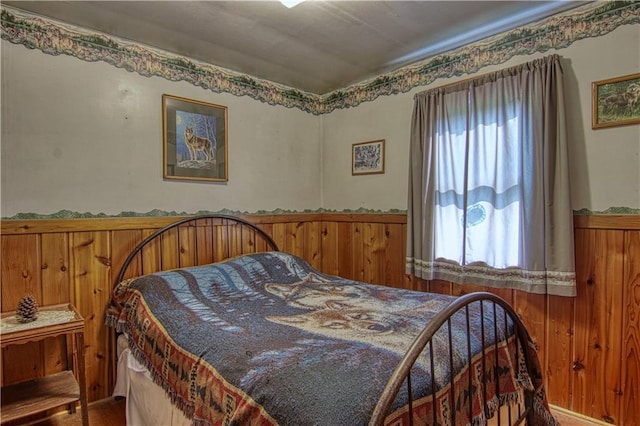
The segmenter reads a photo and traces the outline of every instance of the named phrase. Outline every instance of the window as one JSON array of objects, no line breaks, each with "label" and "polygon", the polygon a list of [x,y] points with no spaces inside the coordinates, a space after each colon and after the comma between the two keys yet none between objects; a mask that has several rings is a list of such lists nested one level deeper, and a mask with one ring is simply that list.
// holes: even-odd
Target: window
[{"label": "window", "polygon": [[570,206],[560,59],[555,55],[550,57],[459,84],[416,94],[412,129],[407,250],[407,272],[426,279],[436,279],[568,296],[575,296],[572,214]]}]

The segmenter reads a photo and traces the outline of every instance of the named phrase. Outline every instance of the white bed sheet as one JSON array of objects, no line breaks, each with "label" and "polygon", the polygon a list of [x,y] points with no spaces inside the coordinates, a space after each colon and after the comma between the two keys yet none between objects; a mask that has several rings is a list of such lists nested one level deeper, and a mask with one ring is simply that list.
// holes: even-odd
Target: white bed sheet
[{"label": "white bed sheet", "polygon": [[116,382],[113,397],[126,397],[126,424],[130,426],[185,426],[193,424],[178,408],[171,404],[170,400],[163,389],[152,381],[149,371],[131,355],[126,336],[121,334],[117,340],[117,347],[118,361]]}]

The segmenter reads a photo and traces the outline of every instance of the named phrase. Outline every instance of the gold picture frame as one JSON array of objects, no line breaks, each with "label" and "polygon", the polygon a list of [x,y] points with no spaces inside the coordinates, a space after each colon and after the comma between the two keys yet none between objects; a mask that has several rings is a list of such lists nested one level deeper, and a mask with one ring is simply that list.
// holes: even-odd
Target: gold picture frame
[{"label": "gold picture frame", "polygon": [[592,82],[592,128],[594,129],[636,124],[640,123],[640,73],[639,73],[603,80]]},{"label": "gold picture frame", "polygon": [[163,130],[163,179],[220,182],[228,182],[228,162],[227,107],[220,105],[164,94],[162,98]]},{"label": "gold picture frame", "polygon": [[376,140],[367,142],[355,143],[352,146],[352,175],[381,174],[385,172],[385,140]]}]

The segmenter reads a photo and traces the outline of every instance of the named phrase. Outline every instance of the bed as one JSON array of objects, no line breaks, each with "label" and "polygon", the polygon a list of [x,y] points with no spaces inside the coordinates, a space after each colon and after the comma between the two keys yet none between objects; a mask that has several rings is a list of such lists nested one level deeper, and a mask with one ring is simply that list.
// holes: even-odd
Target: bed
[{"label": "bed", "polygon": [[[127,397],[127,424],[264,425],[401,425],[424,424],[456,425],[509,424],[556,425],[548,409],[538,357],[524,326],[506,302],[490,293],[472,293],[459,298],[368,284],[322,273],[300,257],[281,252],[271,237],[259,227],[237,216],[209,215],[181,219],[149,235],[130,252],[119,272],[105,322],[117,331],[117,381],[114,394]],[[180,233],[197,236],[208,243],[195,245],[197,265],[176,266],[166,254],[159,255],[156,248],[169,241],[172,253],[180,258]]]}]

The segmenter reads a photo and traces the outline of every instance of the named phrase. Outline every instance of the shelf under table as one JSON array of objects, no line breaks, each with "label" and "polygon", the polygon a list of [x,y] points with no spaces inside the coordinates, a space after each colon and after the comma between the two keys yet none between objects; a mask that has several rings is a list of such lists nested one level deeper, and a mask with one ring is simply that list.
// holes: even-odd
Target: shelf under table
[{"label": "shelf under table", "polygon": [[3,387],[1,396],[2,404],[1,423],[12,421],[64,405],[70,404],[80,400],[80,393],[78,384],[71,370],[61,372],[25,382]]}]

